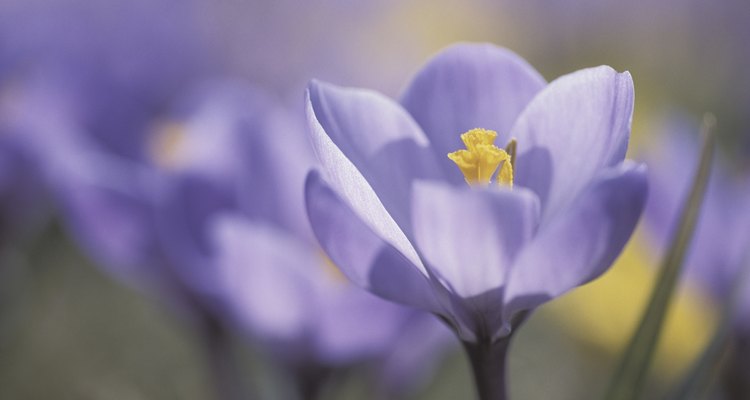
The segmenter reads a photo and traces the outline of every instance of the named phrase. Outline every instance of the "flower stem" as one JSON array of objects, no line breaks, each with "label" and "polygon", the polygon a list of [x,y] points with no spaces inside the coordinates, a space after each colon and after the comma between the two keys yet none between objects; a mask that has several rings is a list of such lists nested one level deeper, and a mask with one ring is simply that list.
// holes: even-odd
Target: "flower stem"
[{"label": "flower stem", "polygon": [[300,397],[300,400],[317,400],[321,397],[331,372],[329,369],[320,367],[302,367],[297,369],[296,374],[297,385]]},{"label": "flower stem", "polygon": [[481,341],[477,343],[465,342],[463,344],[469,358],[475,380],[475,382],[480,400],[508,400],[506,380],[506,356],[510,340],[508,337],[493,343]]},{"label": "flower stem", "polygon": [[233,351],[230,334],[226,330],[220,323],[212,318],[206,318],[204,328],[204,343],[208,366],[215,392],[216,398],[222,400],[240,400],[246,398],[246,390],[243,384],[242,377],[237,365],[237,361],[233,356]]},{"label": "flower stem", "polygon": [[724,393],[727,399],[733,400],[737,399],[747,399],[750,394],[750,368],[747,366],[750,355],[750,334],[745,334],[735,335],[732,348],[729,354],[725,364],[723,373]]}]

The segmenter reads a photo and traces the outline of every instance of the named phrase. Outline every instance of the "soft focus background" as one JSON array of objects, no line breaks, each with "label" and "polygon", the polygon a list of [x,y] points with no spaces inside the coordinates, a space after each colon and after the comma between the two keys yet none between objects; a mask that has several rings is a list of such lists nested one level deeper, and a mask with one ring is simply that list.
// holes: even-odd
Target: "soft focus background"
[{"label": "soft focus background", "polygon": [[[643,159],[678,118],[686,123],[686,134],[695,136],[701,115],[708,110],[717,116],[721,160],[734,175],[750,167],[750,5],[744,0],[593,1],[385,0],[231,0],[223,1],[131,0],[3,0],[0,4],[0,399],[212,399],[211,377],[201,353],[199,336],[177,308],[113,270],[66,223],[67,206],[59,204],[57,175],[46,170],[77,161],[71,146],[84,139],[99,151],[137,161],[160,122],[179,108],[183,98],[208,82],[227,79],[261,89],[295,112],[301,112],[305,83],[315,77],[342,85],[372,88],[396,97],[415,71],[437,50],[457,41],[484,41],[509,48],[530,61],[548,80],[580,68],[604,64],[632,72],[637,92],[630,157]],[[595,399],[606,384],[615,361],[645,303],[662,251],[643,226],[613,269],[604,278],[539,310],[516,338],[511,353],[511,388],[514,399]],[[656,394],[678,377],[709,338],[717,318],[716,303],[698,284],[686,282],[663,343],[652,384]],[[472,390],[467,362],[457,347],[450,347],[425,385],[415,389],[414,398],[445,399],[466,398]],[[249,382],[266,398],[277,398],[285,381],[238,336],[231,342]],[[364,398],[367,386],[356,370],[333,383],[328,393],[333,398]],[[687,161],[678,173],[690,175],[694,165]]]}]

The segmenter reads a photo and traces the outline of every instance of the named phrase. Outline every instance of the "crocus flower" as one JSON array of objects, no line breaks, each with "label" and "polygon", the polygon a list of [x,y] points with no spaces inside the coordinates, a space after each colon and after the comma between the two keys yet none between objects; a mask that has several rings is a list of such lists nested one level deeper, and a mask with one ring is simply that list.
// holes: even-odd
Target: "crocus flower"
[{"label": "crocus flower", "polygon": [[[212,151],[211,142],[221,138],[207,139],[204,131],[199,135],[176,135],[174,126],[161,120],[150,121],[153,128],[142,137],[149,138],[140,144],[139,156],[130,156],[108,151],[101,144],[81,130],[80,121],[66,114],[67,118],[57,121],[53,128],[43,130],[57,147],[57,151],[50,149],[46,163],[47,175],[65,226],[82,249],[104,269],[119,280],[130,284],[156,298],[183,319],[203,339],[210,370],[215,373],[220,398],[231,397],[235,388],[227,388],[223,365],[227,363],[226,333],[204,298],[185,282],[160,242],[156,214],[171,168],[197,168],[205,163],[204,151]],[[73,143],[54,139],[59,136],[73,139]],[[228,157],[218,157],[220,161],[229,162]],[[176,108],[186,106],[179,102]]]},{"label": "crocus flower", "polygon": [[[720,304],[730,301],[729,295],[736,293],[734,312],[732,316],[733,336],[736,346],[735,357],[727,364],[725,394],[731,399],[747,398],[750,394],[748,382],[750,366],[747,361],[750,350],[750,281],[747,271],[749,254],[747,250],[750,239],[750,182],[746,176],[731,173],[725,159],[719,158],[712,170],[701,213],[686,261],[686,276],[693,285],[702,288]],[[664,130],[665,134],[649,146],[643,156],[653,168],[649,179],[653,190],[646,207],[644,220],[647,234],[658,247],[666,248],[674,226],[680,203],[688,193],[690,178],[694,173],[694,169],[686,166],[696,165],[699,154],[697,127],[684,118],[674,117],[668,121]]]},{"label": "crocus flower", "polygon": [[[686,262],[687,274],[716,297],[720,299],[730,292],[747,255],[745,249],[750,240],[750,210],[747,206],[750,195],[747,178],[731,174],[725,159],[719,158],[712,172],[693,241]],[[642,157],[653,167],[649,179],[653,189],[645,210],[645,226],[652,242],[661,248],[666,248],[670,239],[681,201],[688,193],[691,176],[695,170],[686,166],[696,165],[699,153],[699,144],[696,126],[683,119],[673,118],[664,129],[666,133],[648,146]],[[738,318],[736,322],[745,325],[750,331],[750,303],[745,311],[749,318]]]},{"label": "crocus flower", "polygon": [[[233,83],[213,86],[201,92],[182,118],[177,118],[169,135],[177,135],[166,185],[166,192],[157,209],[160,242],[172,271],[211,312],[252,340],[266,354],[293,377],[302,396],[313,396],[329,373],[366,361],[375,362],[388,358],[386,375],[393,368],[405,374],[404,365],[411,366],[411,360],[393,360],[389,355],[401,334],[410,327],[417,313],[378,298],[349,283],[318,247],[310,231],[304,209],[304,180],[315,159],[297,117],[255,91]],[[417,355],[417,359],[433,359],[446,341],[430,340],[430,352]],[[407,386],[390,376],[394,389]],[[428,323],[429,331],[439,331],[441,327]]]},{"label": "crocus flower", "polygon": [[[3,3],[1,20],[8,22],[1,27],[0,53],[13,55],[9,60],[0,55],[0,93],[8,86],[20,88],[23,96],[43,100],[33,102],[13,101],[21,126],[32,132],[42,166],[67,229],[83,250],[112,275],[168,302],[206,330],[244,301],[233,287],[227,287],[215,265],[219,256],[203,257],[204,236],[210,231],[203,225],[183,227],[208,214],[230,212],[242,214],[242,218],[226,218],[244,228],[245,218],[272,218],[271,227],[307,224],[302,201],[304,171],[298,171],[296,198],[299,204],[294,214],[274,203],[274,195],[264,196],[253,189],[237,193],[234,179],[243,176],[230,148],[220,141],[233,139],[237,129],[275,131],[264,126],[247,126],[265,119],[247,117],[267,109],[254,102],[220,99],[215,95],[206,95],[213,99],[197,107],[177,100],[189,82],[224,69],[215,63],[215,47],[207,46],[194,2],[140,1],[119,6],[70,0],[50,7],[27,7],[26,2]],[[371,322],[387,318],[379,330],[347,320],[375,336],[391,334],[413,312],[401,310],[353,287],[329,292],[347,293],[348,305],[373,302]],[[192,192],[190,198],[167,199],[191,207],[186,219],[170,225],[164,222],[172,213],[159,214],[164,186],[179,194],[183,185],[207,190]],[[383,355],[390,340],[382,339],[376,344],[384,349],[376,352],[364,334],[353,339],[321,347],[339,347],[321,352],[334,359],[357,359],[361,356],[334,355],[338,352]],[[316,321],[323,342],[344,331],[330,328],[330,317],[324,315]],[[286,169],[282,164],[275,173],[264,174],[286,183]],[[230,318],[244,329],[249,330],[244,310],[241,318]],[[253,160],[263,166],[264,154],[252,154]],[[303,152],[292,152],[294,160],[302,165]],[[12,20],[35,20],[34,24],[11,24]],[[164,113],[175,102],[180,103],[174,113]],[[393,313],[378,312],[378,308],[400,310]],[[242,113],[228,103],[247,108]],[[239,204],[250,198],[255,206]],[[227,242],[232,252],[236,242]],[[232,132],[221,139],[221,132]]]},{"label": "crocus flower", "polygon": [[[178,3],[172,0],[138,1],[121,4],[75,0],[38,3],[11,0],[0,4],[0,127],[3,132],[2,148],[3,170],[0,185],[6,227],[19,225],[32,226],[28,221],[42,215],[38,204],[47,200],[46,194],[51,191],[66,211],[71,209],[66,199],[72,197],[87,198],[88,205],[71,216],[74,235],[88,252],[119,277],[129,278],[133,276],[123,264],[144,266],[141,247],[128,244],[147,242],[148,235],[135,234],[138,219],[120,218],[101,205],[103,199],[113,197],[100,193],[93,197],[91,190],[69,190],[70,196],[59,196],[79,178],[83,187],[98,179],[108,191],[133,194],[141,189],[133,189],[132,182],[142,179],[143,144],[152,120],[184,85],[213,68],[209,50],[195,20],[195,2]],[[133,201],[119,201],[112,209],[123,211],[123,206]],[[99,169],[85,160],[106,160]],[[106,230],[87,229],[105,224]],[[168,24],[163,23],[168,14],[170,19]]]},{"label": "crocus flower", "polygon": [[306,183],[307,210],[315,235],[327,254],[353,282],[384,298],[432,312],[451,326],[468,349],[482,398],[504,398],[504,354],[510,337],[528,311],[602,274],[611,264],[628,240],[641,213],[647,193],[645,167],[624,160],[629,137],[633,103],[631,75],[603,67],[581,70],[548,83],[518,55],[491,45],[462,44],[451,47],[436,56],[412,80],[398,104],[372,91],[341,88],[313,81],[306,92],[310,136],[325,175],[311,172]]},{"label": "crocus flower", "polygon": [[[178,105],[175,112],[156,134],[152,163],[141,163],[78,146],[74,157],[56,159],[56,189],[69,227],[84,248],[115,275],[149,289],[198,322],[223,321],[245,333],[288,369],[308,393],[324,372],[358,362],[388,358],[383,374],[395,390],[410,389],[390,371],[397,370],[404,374],[418,359],[433,359],[446,340],[433,340],[430,350],[402,362],[391,356],[394,341],[406,346],[402,331],[407,330],[415,313],[379,299],[345,282],[314,244],[303,209],[303,176],[314,160],[305,140],[294,139],[295,126],[286,121],[292,118],[237,82],[207,85]],[[438,332],[442,327],[433,325],[430,329]]]},{"label": "crocus flower", "polygon": [[[64,88],[68,112],[84,132],[109,152],[132,157],[138,156],[151,118],[165,107],[190,82],[219,69],[215,62],[215,54],[197,20],[197,1],[158,0],[154,1],[136,0],[128,3],[94,2],[83,0],[65,0],[57,2],[31,2],[10,0],[0,4],[0,87],[39,80],[51,82]],[[53,131],[43,133],[48,136],[59,134]],[[37,109],[37,116],[46,112]]]}]

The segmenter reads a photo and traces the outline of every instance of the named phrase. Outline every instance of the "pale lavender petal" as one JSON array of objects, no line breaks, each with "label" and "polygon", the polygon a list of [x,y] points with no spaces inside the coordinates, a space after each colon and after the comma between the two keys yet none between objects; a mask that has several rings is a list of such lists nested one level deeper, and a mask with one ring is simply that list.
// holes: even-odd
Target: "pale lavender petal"
[{"label": "pale lavender petal", "polygon": [[[312,131],[315,150],[331,180],[331,184],[349,201],[356,211],[360,211],[365,195],[361,186],[365,184],[372,187],[377,196],[385,209],[400,227],[408,236],[410,229],[409,208],[412,182],[416,179],[436,178],[440,176],[440,170],[424,134],[409,114],[398,104],[375,92],[358,89],[346,89],[314,81],[308,86],[308,119]],[[362,177],[355,180],[363,182],[352,185],[350,173]],[[345,168],[344,164],[351,164],[355,169]]]},{"label": "pale lavender petal", "polygon": [[406,394],[412,394],[430,382],[441,363],[440,361],[449,353],[457,351],[459,347],[459,342],[455,334],[446,326],[433,316],[426,314],[414,316],[394,343],[391,350],[383,361],[380,371],[379,386],[387,398],[398,398]]},{"label": "pale lavender petal", "polygon": [[427,266],[451,295],[450,318],[460,336],[466,339],[471,339],[478,335],[494,337],[502,332],[503,291],[508,273],[519,251],[531,237],[537,225],[539,212],[538,198],[531,191],[520,189],[513,191],[503,188],[476,189],[466,186],[458,187],[444,183],[420,182],[415,187],[413,209],[416,241]]},{"label": "pale lavender petal", "polygon": [[[650,240],[659,248],[666,248],[679,213],[681,200],[688,194],[690,182],[696,171],[700,148],[697,125],[689,123],[679,118],[671,118],[659,131],[665,132],[648,144],[639,156],[649,167],[649,196],[644,213],[644,222]],[[709,207],[702,207],[701,215],[705,214]],[[715,180],[710,178],[709,185]],[[710,200],[708,195],[704,202]]]},{"label": "pale lavender petal", "polygon": [[416,75],[402,97],[401,102],[423,129],[440,159],[450,168],[450,174],[458,183],[463,181],[461,174],[446,158],[447,154],[463,147],[459,135],[475,127],[495,130],[498,134],[498,142],[502,147],[509,140],[511,128],[517,117],[531,100],[546,84],[541,75],[522,58],[508,50],[489,44],[460,44],[448,48],[437,55]]},{"label": "pale lavender petal", "polygon": [[505,318],[509,321],[518,311],[531,309],[597,277],[609,268],[630,237],[643,210],[648,190],[645,166],[626,162],[614,168],[603,171],[571,204],[569,208],[540,229],[534,240],[525,247],[512,268],[506,285],[505,300],[506,307]]},{"label": "pale lavender petal", "polygon": [[[440,308],[434,294],[426,271],[421,263],[416,264],[399,249],[386,240],[387,236],[380,235],[372,228],[323,181],[318,172],[312,171],[308,176],[305,190],[308,215],[316,238],[330,258],[353,283],[381,297],[400,303],[439,313]],[[411,252],[415,252],[410,244],[406,242]],[[370,214],[370,218],[377,217]],[[415,259],[419,260],[415,253]]]},{"label": "pale lavender petal", "polygon": [[629,140],[634,98],[632,80],[629,73],[618,73],[609,67],[604,66],[578,71],[556,79],[534,98],[521,115],[510,134],[518,140],[518,157],[515,171],[517,184],[534,190],[539,196],[542,203],[542,224],[546,222],[567,206],[602,168],[613,166],[623,161]]},{"label": "pale lavender petal", "polygon": [[115,272],[128,274],[125,270],[139,266],[152,259],[153,248],[149,209],[142,199],[126,189],[88,184],[70,186],[70,191],[61,202],[74,235],[93,257],[105,266],[114,268]]},{"label": "pale lavender petal", "polygon": [[315,295],[305,271],[318,256],[312,247],[300,242],[272,226],[252,223],[238,216],[228,214],[216,218],[210,230],[213,243],[217,250],[217,261],[214,265],[216,276],[226,303],[235,319],[242,327],[257,336],[277,340],[295,340],[305,334],[306,328],[313,324],[314,313],[310,312],[311,305],[310,300]]},{"label": "pale lavender petal", "polygon": [[421,181],[415,184],[413,206],[416,244],[426,263],[455,294],[463,298],[472,297],[503,286],[507,274],[519,251],[531,237],[538,221],[539,207],[538,200],[532,192],[524,189],[487,188],[455,187],[444,183]]},{"label": "pale lavender petal", "polygon": [[[748,243],[750,243],[750,219],[747,214],[749,196],[742,194],[740,182],[732,181],[720,162],[716,160],[708,184],[691,246],[688,252],[686,263],[687,275],[698,279],[716,295],[721,298],[730,292],[739,270],[746,261]],[[669,232],[670,238],[677,224],[677,212],[670,212]],[[678,201],[684,201],[690,187],[686,185],[678,195],[682,194]],[[697,168],[697,163],[693,163],[688,174],[692,176]],[[682,208],[679,203],[675,207],[678,211]],[[666,242],[662,249],[666,248]]]},{"label": "pale lavender petal", "polygon": [[[308,127],[313,147],[330,183],[331,187],[337,192],[336,197],[340,197],[367,227],[402,254],[425,275],[427,274],[415,250],[409,241],[403,229],[389,212],[381,201],[380,196],[352,162],[337,146],[319,122],[311,101],[311,94],[309,89],[306,108]],[[408,205],[399,207],[403,210],[408,210]],[[401,214],[405,214],[409,211],[402,211]],[[308,211],[311,206],[307,203]],[[315,181],[321,179],[316,176]]]},{"label": "pale lavender petal", "polygon": [[[712,170],[695,233],[686,262],[686,273],[721,299],[730,292],[745,257],[745,249],[750,241],[749,220],[747,201],[749,199],[745,183],[733,179],[722,159],[717,159]],[[650,238],[663,252],[673,234],[682,203],[688,194],[691,180],[696,171],[700,151],[697,124],[689,125],[678,119],[672,119],[661,137],[647,148],[643,155],[649,166],[650,193],[646,208],[644,221]]]},{"label": "pale lavender petal", "polygon": [[242,136],[241,153],[244,164],[240,174],[241,195],[240,200],[243,211],[252,218],[279,225],[299,236],[305,236],[312,240],[304,204],[304,184],[307,173],[315,164],[315,157],[301,120],[297,121],[297,116],[277,111],[277,115],[272,118],[267,118],[261,129],[247,129]]},{"label": "pale lavender petal", "polygon": [[[224,179],[238,168],[238,149],[239,140],[246,127],[252,129],[261,124],[263,120],[257,116],[268,114],[267,107],[263,108],[259,100],[240,99],[239,89],[235,89],[235,93],[227,93],[219,87],[204,88],[189,96],[182,102],[177,104],[176,111],[161,124],[153,129],[147,143],[150,155],[150,162],[158,167],[180,171],[193,171],[220,179]],[[167,135],[174,135],[175,139],[168,138],[166,144],[160,144],[158,140]],[[252,125],[244,120],[260,120]],[[256,113],[250,112],[258,109]]]},{"label": "pale lavender petal", "polygon": [[215,217],[220,214],[237,210],[234,188],[221,182],[199,174],[187,172],[174,176],[165,181],[155,217],[160,246],[166,258],[173,267],[174,275],[179,278],[194,291],[211,297],[218,291],[214,272],[211,267],[217,251],[211,239],[209,229]]},{"label": "pale lavender petal", "polygon": [[413,311],[379,298],[353,285],[328,264],[323,253],[314,246],[287,233],[277,227],[251,221],[237,214],[225,214],[215,217],[210,232],[218,255],[213,272],[217,275],[218,294],[229,310],[233,320],[263,343],[269,344],[278,355],[294,358],[313,357],[320,362],[333,365],[344,364],[381,353],[396,339],[408,317]]},{"label": "pale lavender petal", "polygon": [[58,160],[50,170],[54,195],[63,211],[64,221],[74,237],[93,258],[120,278],[132,281],[147,279],[161,272],[149,271],[158,261],[153,216],[154,199],[150,186],[156,178],[146,169],[122,159],[79,148],[66,162]]},{"label": "pale lavender petal", "polygon": [[322,301],[316,320],[316,342],[320,358],[330,363],[341,364],[354,361],[359,358],[381,355],[399,337],[407,319],[415,311],[379,298],[347,282],[337,282],[336,287],[326,289],[326,293],[318,293]]},{"label": "pale lavender petal", "polygon": [[235,80],[223,80],[200,86],[178,109],[183,117],[184,134],[180,143],[178,156],[184,165],[181,169],[208,176],[215,181],[225,181],[240,187],[239,201],[244,212],[256,219],[283,226],[289,230],[309,235],[303,201],[303,188],[306,175],[315,163],[315,158],[304,128],[303,113],[289,113],[270,96],[254,87]]}]

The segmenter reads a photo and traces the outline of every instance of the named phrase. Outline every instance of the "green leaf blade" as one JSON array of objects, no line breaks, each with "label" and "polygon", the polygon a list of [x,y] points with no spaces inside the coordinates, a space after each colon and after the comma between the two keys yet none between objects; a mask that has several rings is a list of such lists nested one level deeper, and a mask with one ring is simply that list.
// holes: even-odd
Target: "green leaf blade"
[{"label": "green leaf blade", "polygon": [[709,178],[715,145],[713,135],[714,117],[705,116],[703,126],[704,139],[699,163],[689,195],[682,206],[678,229],[662,262],[662,267],[650,300],[646,310],[635,333],[621,357],[620,362],[604,397],[605,400],[635,400],[640,398],[664,323],[682,267],[684,259],[695,229]]}]

